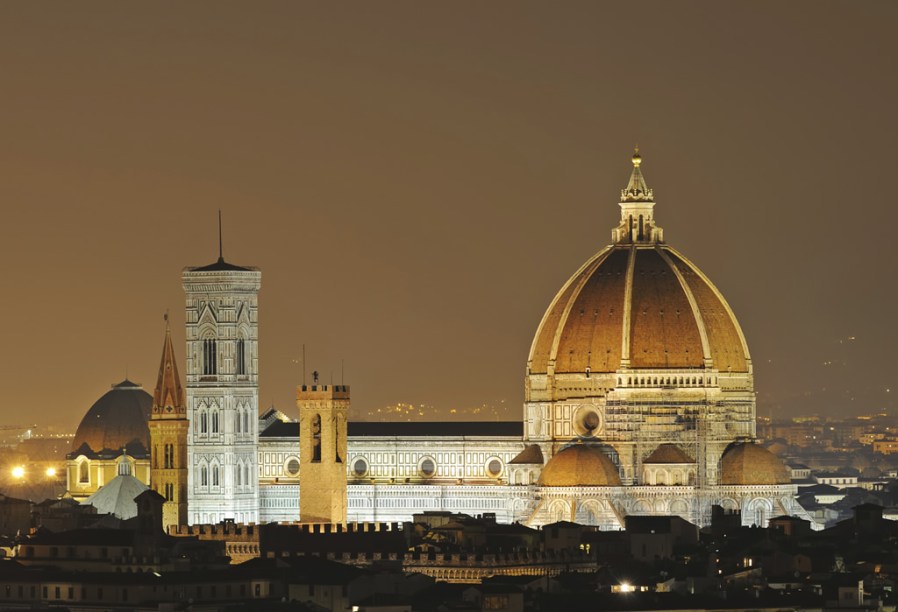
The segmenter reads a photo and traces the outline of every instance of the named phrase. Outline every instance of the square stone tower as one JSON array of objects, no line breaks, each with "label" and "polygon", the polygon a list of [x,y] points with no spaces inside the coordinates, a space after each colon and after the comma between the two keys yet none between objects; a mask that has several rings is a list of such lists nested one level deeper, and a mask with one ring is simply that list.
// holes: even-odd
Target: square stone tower
[{"label": "square stone tower", "polygon": [[242,523],[257,522],[259,513],[258,465],[258,339],[257,298],[262,275],[258,269],[233,265],[220,258],[217,262],[204,267],[186,268],[181,275],[186,296],[187,398],[189,426],[187,447],[189,471],[188,490],[189,524],[214,523],[227,519]]},{"label": "square stone tower", "polygon": [[347,454],[347,418],[350,401],[349,387],[345,385],[302,385],[297,388],[297,401],[300,417],[300,520],[309,523],[345,523],[347,510],[347,479],[345,462]]}]

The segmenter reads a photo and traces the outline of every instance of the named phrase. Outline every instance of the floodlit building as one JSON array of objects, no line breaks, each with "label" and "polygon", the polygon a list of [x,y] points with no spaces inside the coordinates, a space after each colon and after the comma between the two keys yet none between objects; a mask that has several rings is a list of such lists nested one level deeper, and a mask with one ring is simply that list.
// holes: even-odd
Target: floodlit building
[{"label": "floodlit building", "polygon": [[[537,326],[526,365],[523,420],[511,422],[348,423],[349,387],[317,384],[298,389],[299,421],[273,409],[258,417],[257,295],[261,272],[220,260],[209,266],[185,269],[183,279],[187,300],[187,485],[189,523],[293,521],[309,516],[316,521],[404,521],[425,510],[495,515],[499,521],[542,525],[564,520],[620,530],[629,516],[675,515],[698,525],[709,525],[712,505],[742,512],[742,523],[764,525],[775,515],[803,515],[789,471],[776,456],[755,443],[755,396],[752,363],[746,339],[725,297],[693,262],[668,244],[654,216],[655,201],[643,175],[637,151],[628,185],[621,191],[619,224],[612,230],[612,240],[562,285]],[[76,464],[88,455],[73,456],[69,482],[78,485]]]}]

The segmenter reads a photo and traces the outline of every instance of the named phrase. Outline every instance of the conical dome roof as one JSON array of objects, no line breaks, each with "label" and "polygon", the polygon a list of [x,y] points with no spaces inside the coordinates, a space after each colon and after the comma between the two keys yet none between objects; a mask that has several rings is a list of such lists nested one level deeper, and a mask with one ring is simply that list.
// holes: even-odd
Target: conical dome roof
[{"label": "conical dome roof", "polygon": [[150,488],[133,476],[130,470],[130,464],[124,456],[120,462],[118,475],[107,484],[103,486],[96,492],[83,501],[81,505],[91,505],[96,508],[98,514],[112,514],[120,519],[125,520],[137,516],[137,504],[134,500],[137,496]]}]

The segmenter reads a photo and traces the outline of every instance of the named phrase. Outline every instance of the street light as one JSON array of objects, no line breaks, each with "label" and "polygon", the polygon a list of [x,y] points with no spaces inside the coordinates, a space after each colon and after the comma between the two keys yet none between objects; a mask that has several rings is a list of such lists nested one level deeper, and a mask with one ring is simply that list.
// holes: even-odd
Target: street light
[{"label": "street light", "polygon": [[22,479],[25,474],[25,470],[23,466],[15,466],[12,470],[12,476],[17,479]]},{"label": "street light", "polygon": [[45,472],[46,476],[51,478],[56,476],[56,469],[53,467],[48,467]]}]

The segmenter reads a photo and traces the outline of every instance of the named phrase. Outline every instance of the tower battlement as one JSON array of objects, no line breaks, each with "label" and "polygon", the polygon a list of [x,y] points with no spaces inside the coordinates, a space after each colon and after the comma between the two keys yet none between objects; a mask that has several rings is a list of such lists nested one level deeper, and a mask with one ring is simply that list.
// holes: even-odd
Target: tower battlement
[{"label": "tower battlement", "polygon": [[350,387],[347,385],[301,385],[297,387],[296,396],[298,400],[322,400],[333,399],[350,400]]}]

